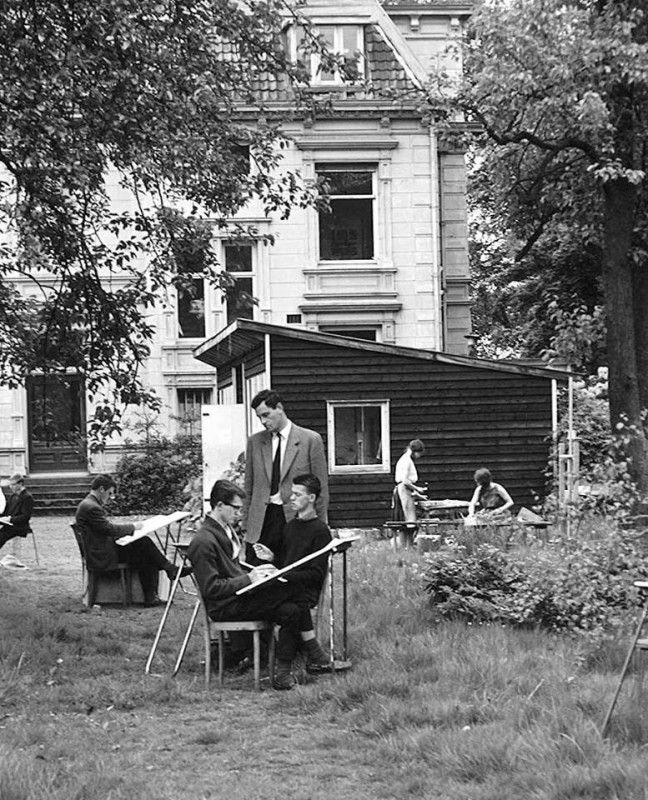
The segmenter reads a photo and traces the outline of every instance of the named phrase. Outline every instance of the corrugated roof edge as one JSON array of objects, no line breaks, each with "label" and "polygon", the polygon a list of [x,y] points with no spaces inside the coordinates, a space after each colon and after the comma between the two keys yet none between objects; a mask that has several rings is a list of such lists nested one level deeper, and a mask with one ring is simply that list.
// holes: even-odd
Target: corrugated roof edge
[{"label": "corrugated roof edge", "polygon": [[[571,371],[545,367],[531,367],[502,361],[476,358],[467,356],[452,355],[447,353],[355,339],[336,334],[311,331],[298,328],[258,322],[245,319],[238,319],[196,347],[193,352],[195,358],[214,367],[218,366],[219,359],[217,354],[210,358],[209,354],[239,332],[257,335],[260,341],[264,335],[281,336],[371,352],[377,352],[417,359],[472,367],[472,368],[493,370],[557,380],[565,380],[578,374]],[[221,362],[225,364],[228,358],[221,357]],[[226,348],[229,355],[230,349]]]}]

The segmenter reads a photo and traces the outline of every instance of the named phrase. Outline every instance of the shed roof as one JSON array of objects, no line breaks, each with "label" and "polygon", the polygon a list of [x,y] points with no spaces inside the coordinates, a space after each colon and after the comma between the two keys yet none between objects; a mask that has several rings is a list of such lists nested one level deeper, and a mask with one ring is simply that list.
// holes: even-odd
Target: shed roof
[{"label": "shed roof", "polygon": [[335,334],[311,331],[300,328],[276,325],[244,319],[238,319],[194,349],[194,357],[216,368],[224,366],[246,355],[263,344],[266,335],[288,338],[331,346],[396,356],[423,361],[450,364],[478,369],[491,370],[550,379],[566,380],[575,373],[569,371],[545,367],[523,365],[503,360],[494,360],[454,355],[441,352],[368,341]]}]

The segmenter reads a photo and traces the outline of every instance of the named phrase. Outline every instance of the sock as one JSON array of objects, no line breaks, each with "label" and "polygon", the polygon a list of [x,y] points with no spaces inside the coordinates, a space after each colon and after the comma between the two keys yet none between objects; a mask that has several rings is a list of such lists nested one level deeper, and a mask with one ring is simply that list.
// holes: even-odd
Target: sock
[{"label": "sock", "polygon": [[287,676],[291,674],[291,670],[292,662],[278,659],[276,664],[275,675],[276,678]]},{"label": "sock", "polygon": [[314,663],[326,663],[330,660],[315,637],[306,641],[302,642],[302,648],[305,654],[306,654],[307,662]]}]

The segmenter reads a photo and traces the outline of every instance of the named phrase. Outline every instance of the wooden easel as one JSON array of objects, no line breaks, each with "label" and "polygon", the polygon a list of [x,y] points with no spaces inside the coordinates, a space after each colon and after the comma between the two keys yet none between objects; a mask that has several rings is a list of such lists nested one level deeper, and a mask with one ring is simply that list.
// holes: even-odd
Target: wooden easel
[{"label": "wooden easel", "polygon": [[631,664],[633,657],[636,652],[648,651],[648,638],[641,638],[644,627],[648,617],[648,581],[635,581],[634,586],[644,593],[643,598],[643,609],[622,669],[615,693],[609,707],[601,729],[601,733],[602,739],[606,737],[609,727],[612,715],[618,701],[622,686]]}]

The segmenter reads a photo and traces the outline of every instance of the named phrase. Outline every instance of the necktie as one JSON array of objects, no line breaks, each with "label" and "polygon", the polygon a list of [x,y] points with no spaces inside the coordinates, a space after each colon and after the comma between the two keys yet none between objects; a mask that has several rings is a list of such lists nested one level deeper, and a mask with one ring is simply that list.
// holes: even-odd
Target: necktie
[{"label": "necktie", "polygon": [[279,489],[280,477],[281,455],[281,434],[276,434],[277,438],[277,446],[275,455],[273,460],[271,480],[270,493],[271,496],[277,493]]}]

